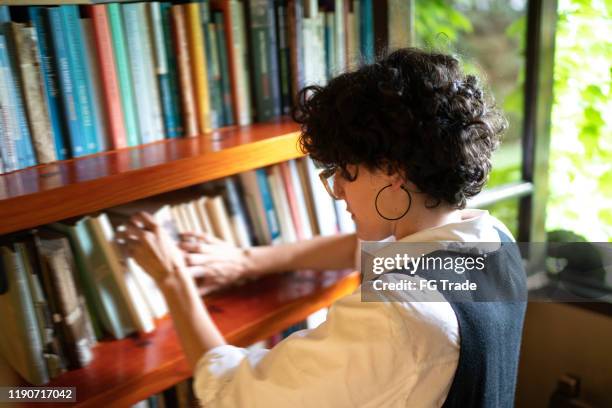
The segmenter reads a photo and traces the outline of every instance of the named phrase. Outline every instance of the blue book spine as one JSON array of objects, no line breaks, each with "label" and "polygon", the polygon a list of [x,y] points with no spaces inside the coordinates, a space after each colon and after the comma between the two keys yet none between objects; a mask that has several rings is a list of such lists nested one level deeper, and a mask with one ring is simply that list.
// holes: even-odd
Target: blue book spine
[{"label": "blue book spine", "polygon": [[[157,79],[160,92],[160,99],[162,108],[164,124],[166,130],[165,134],[166,138],[175,138],[177,125],[174,114],[173,99],[171,93],[170,77],[168,71],[168,63],[167,52],[163,29],[161,7],[159,2],[154,2],[149,4],[149,8],[153,37],[153,41]],[[172,48],[168,51],[172,52]]]},{"label": "blue book spine", "polygon": [[361,54],[365,57],[366,63],[371,63],[374,59],[374,26],[373,7],[372,0],[361,0],[360,4],[361,8],[360,13],[361,17],[360,26],[360,36]]},{"label": "blue book spine", "polygon": [[125,30],[125,37],[127,42],[128,58],[133,86],[134,94],[138,96],[138,102],[136,108],[140,132],[140,138],[143,143],[149,143],[156,140],[153,129],[150,101],[148,97],[148,83],[145,69],[144,52],[142,47],[143,39],[143,35],[142,30],[146,28],[141,26],[139,16],[139,3],[123,4],[121,8]]},{"label": "blue book spine", "polygon": [[13,113],[13,117],[17,122],[17,127],[12,131],[17,158],[18,169],[36,165],[37,163],[33,147],[29,128],[23,103],[23,98],[21,91],[19,69],[14,45],[7,34],[9,30],[10,21],[10,17],[7,6],[1,6],[0,11],[0,33],[5,35],[5,48],[8,58],[7,67],[9,68],[5,71],[8,94],[8,100]]},{"label": "blue book spine", "polygon": [[67,50],[62,19],[59,8],[47,8],[49,25],[51,28],[53,51],[55,55],[56,71],[58,75],[60,92],[62,103],[64,122],[68,131],[71,147],[73,157],[79,157],[88,154],[82,133],[80,123],[77,116],[76,103]]},{"label": "blue book spine", "polygon": [[256,172],[258,185],[261,195],[266,217],[266,221],[269,229],[271,239],[271,243],[279,242],[281,238],[279,224],[276,213],[267,179],[267,175],[265,169],[256,169]]},{"label": "blue book spine", "polygon": [[56,150],[58,160],[64,160],[69,158],[68,144],[64,139],[65,132],[61,118],[61,103],[56,80],[57,76],[55,69],[55,57],[52,51],[52,47],[50,30],[43,7],[28,7],[29,15],[37,34],[39,42],[38,52],[40,57],[43,89],[47,102]]},{"label": "blue book spine", "polygon": [[17,157],[17,148],[14,138],[10,136],[16,133],[16,117],[14,113],[14,109],[10,102],[8,77],[7,73],[10,69],[6,40],[4,35],[0,34],[0,127],[2,130],[0,141],[2,145],[2,157],[4,164],[4,172],[11,172],[19,169],[19,165]]},{"label": "blue book spine", "polygon": [[171,98],[173,107],[172,114],[175,125],[173,130],[168,129],[168,138],[174,138],[183,137],[184,131],[182,120],[181,101],[179,96],[178,73],[176,55],[172,33],[171,18],[171,8],[172,4],[168,2],[160,3],[162,27],[167,59],[168,80],[170,89],[169,93]]},{"label": "blue book spine", "polygon": [[86,56],[79,20],[78,6],[74,5],[61,5],[60,12],[64,26],[64,31],[68,54],[69,64],[73,81],[73,85],[76,111],[83,134],[85,145],[86,154],[96,153],[99,151],[93,111],[93,102],[90,90],[91,89],[90,80],[87,76],[85,70],[86,64],[85,60]]},{"label": "blue book spine", "polygon": [[224,126],[228,126],[233,125],[233,119],[234,115],[233,110],[230,77],[230,71],[229,67],[227,43],[225,33],[224,17],[222,12],[214,12],[213,15],[217,36],[217,48],[219,55],[219,60],[221,75],[222,98],[223,104]]}]

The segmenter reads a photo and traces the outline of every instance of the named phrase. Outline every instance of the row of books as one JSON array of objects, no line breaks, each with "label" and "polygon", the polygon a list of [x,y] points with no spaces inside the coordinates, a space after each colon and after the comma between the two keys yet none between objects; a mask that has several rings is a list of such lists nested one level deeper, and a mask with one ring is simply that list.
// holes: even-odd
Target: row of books
[{"label": "row of books", "polygon": [[334,74],[343,70],[360,54],[370,59],[374,53],[372,0],[199,0],[182,4],[166,2],[115,3],[84,6],[62,5],[55,7],[0,7],[0,173],[17,170],[34,165],[172,138],[197,136],[223,126],[251,124],[253,120],[266,121],[290,111],[293,94],[305,84],[323,83]]},{"label": "row of books", "polygon": [[0,244],[0,314],[12,317],[3,324],[3,334],[0,338],[0,352],[23,378],[33,384],[43,384],[67,370],[87,365],[92,359],[92,348],[99,340],[109,337],[120,339],[134,333],[149,333],[155,329],[155,320],[167,314],[167,305],[154,282],[129,255],[115,237],[116,232],[125,226],[125,220],[138,211],[148,211],[175,239],[179,232],[207,232],[240,247],[290,242],[315,236],[354,231],[354,225],[343,209],[337,208],[318,178],[311,158],[301,158],[179,191],[111,208],[104,212],[42,226],[36,229],[5,236]]}]

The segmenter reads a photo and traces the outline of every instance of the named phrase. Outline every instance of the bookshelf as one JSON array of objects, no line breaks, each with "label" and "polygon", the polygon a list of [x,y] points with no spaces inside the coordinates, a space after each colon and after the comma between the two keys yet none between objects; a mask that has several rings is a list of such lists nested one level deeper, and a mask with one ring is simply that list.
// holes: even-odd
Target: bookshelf
[{"label": "bookshelf", "polygon": [[[53,380],[47,386],[71,386],[77,388],[77,407],[128,406],[187,379],[191,374],[170,318],[159,319],[155,332],[148,336],[132,337],[117,341],[102,341],[94,350],[94,359],[91,364],[84,368],[70,371]],[[267,277],[244,285],[208,296],[205,301],[213,319],[230,344],[245,346],[266,338],[283,329],[304,319],[310,314],[333,303],[337,299],[350,293],[359,285],[360,277],[357,272],[345,271],[330,271],[322,273],[313,273],[309,271],[299,271],[293,273]]]},{"label": "bookshelf", "polygon": [[42,165],[7,174],[0,175],[0,211],[3,221],[0,226],[0,235],[75,216],[84,214],[158,194],[303,156],[297,148],[298,127],[291,120],[283,118],[275,121],[240,127],[229,127],[195,138],[170,139],[137,147],[117,150],[65,161]]}]

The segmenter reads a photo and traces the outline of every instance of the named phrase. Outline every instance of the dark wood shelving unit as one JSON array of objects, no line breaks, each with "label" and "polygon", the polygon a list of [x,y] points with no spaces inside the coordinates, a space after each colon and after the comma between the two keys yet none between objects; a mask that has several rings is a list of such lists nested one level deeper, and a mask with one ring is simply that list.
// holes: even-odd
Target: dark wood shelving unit
[{"label": "dark wood shelving unit", "polygon": [[[86,367],[66,372],[46,386],[52,387],[76,387],[77,407],[122,407],[131,405],[191,377],[191,371],[182,353],[180,344],[170,319],[165,318],[158,321],[157,328],[151,335],[134,336],[121,340],[102,341],[94,349],[94,361]],[[297,271],[259,279],[206,297],[205,302],[215,322],[229,343],[238,346],[245,346],[266,338],[304,319],[313,312],[328,306],[336,300],[354,291],[360,283],[360,276],[357,272],[345,271]],[[65,407],[66,404],[43,404],[47,406]]]}]

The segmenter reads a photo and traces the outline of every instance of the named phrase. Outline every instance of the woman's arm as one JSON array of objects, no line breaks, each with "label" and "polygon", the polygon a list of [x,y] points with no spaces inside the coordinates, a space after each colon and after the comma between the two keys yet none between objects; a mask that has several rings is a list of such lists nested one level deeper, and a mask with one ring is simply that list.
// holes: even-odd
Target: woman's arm
[{"label": "woman's arm", "polygon": [[261,276],[267,274],[302,269],[327,270],[355,268],[355,253],[357,246],[356,233],[330,236],[320,236],[304,241],[273,246],[263,246],[247,249],[248,267],[246,275],[251,276]]}]

